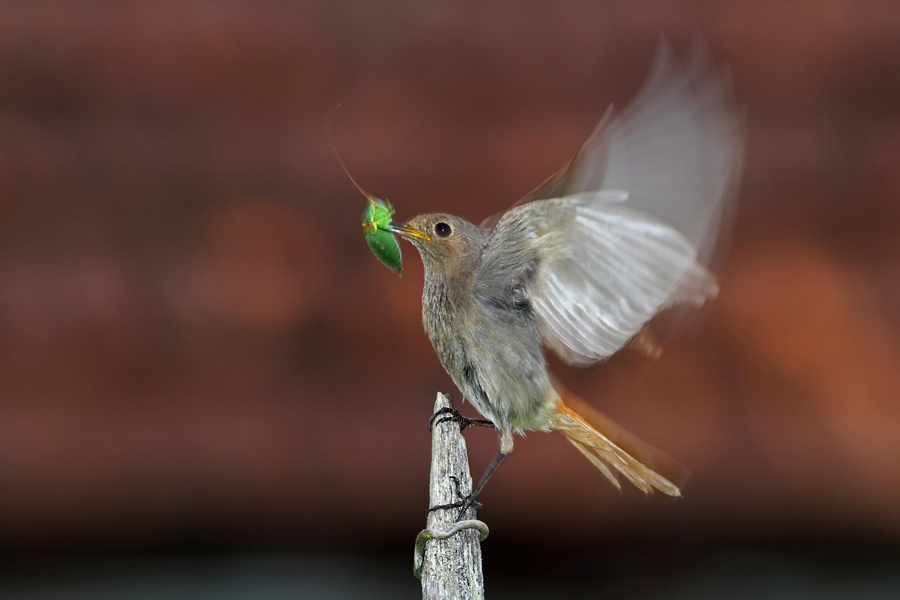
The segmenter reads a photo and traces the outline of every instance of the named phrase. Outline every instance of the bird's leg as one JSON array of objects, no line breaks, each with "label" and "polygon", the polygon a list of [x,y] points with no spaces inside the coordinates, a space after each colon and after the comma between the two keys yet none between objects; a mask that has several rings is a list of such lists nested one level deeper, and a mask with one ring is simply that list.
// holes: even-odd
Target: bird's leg
[{"label": "bird's leg", "polygon": [[429,420],[429,431],[431,431],[434,425],[449,421],[458,423],[460,428],[460,432],[470,425],[492,427],[494,426],[493,422],[481,419],[472,419],[462,416],[453,404],[451,395],[447,394],[451,406],[442,408],[434,413]]},{"label": "bird's leg", "polygon": [[450,477],[456,488],[456,493],[460,500],[459,502],[436,506],[428,509],[428,512],[447,509],[460,508],[460,512],[457,517],[457,521],[461,519],[472,506],[476,507],[476,515],[482,506],[476,499],[490,478],[507,455],[500,450],[494,457],[484,473],[474,491],[469,496],[463,496],[459,490],[459,482],[457,478],[453,476]]}]

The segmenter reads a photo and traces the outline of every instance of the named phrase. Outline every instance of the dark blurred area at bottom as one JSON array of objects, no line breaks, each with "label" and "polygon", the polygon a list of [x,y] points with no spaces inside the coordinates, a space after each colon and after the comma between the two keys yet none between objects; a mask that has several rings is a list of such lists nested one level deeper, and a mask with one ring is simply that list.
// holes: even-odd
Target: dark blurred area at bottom
[{"label": "dark blurred area at bottom", "polygon": [[[900,551],[888,545],[862,544],[837,540],[812,540],[787,547],[750,543],[721,546],[671,542],[655,544],[644,541],[620,545],[604,543],[602,548],[568,545],[527,547],[487,541],[483,545],[486,595],[491,598],[664,598],[682,599],[757,598],[875,599],[900,597]],[[419,582],[412,577],[412,543],[409,548],[391,547],[363,552],[281,551],[239,552],[178,551],[130,554],[44,555],[4,560],[0,576],[0,597],[6,600],[134,600],[147,598],[240,600],[262,598],[269,600],[304,598],[340,599],[421,598]]]}]

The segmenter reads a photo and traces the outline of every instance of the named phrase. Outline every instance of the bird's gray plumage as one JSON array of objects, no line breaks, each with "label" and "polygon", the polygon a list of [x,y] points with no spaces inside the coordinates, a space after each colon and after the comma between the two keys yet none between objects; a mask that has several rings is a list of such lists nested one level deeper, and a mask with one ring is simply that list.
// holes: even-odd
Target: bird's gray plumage
[{"label": "bird's gray plumage", "polygon": [[[607,358],[627,344],[655,314],[670,305],[683,302],[701,303],[718,293],[716,281],[703,264],[714,244],[724,209],[729,205],[739,177],[742,149],[739,120],[728,93],[727,81],[714,73],[702,51],[683,70],[664,46],[649,81],[635,102],[617,117],[611,109],[574,160],[510,210],[482,228],[450,215],[424,215],[409,221],[408,228],[427,234],[430,239],[410,239],[421,252],[425,266],[423,317],[425,328],[443,364],[466,398],[501,430],[501,452],[512,450],[512,433],[547,428],[558,399],[547,372],[541,341],[568,362],[583,365]],[[454,232],[446,237],[435,235],[437,223],[449,224]]]}]

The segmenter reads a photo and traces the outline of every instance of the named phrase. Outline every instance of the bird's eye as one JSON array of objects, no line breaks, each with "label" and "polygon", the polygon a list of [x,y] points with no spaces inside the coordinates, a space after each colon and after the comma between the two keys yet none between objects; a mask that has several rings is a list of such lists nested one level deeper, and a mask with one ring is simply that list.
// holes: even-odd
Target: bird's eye
[{"label": "bird's eye", "polygon": [[440,222],[435,225],[434,229],[436,234],[440,237],[445,237],[449,236],[452,232],[452,228],[448,223]]}]

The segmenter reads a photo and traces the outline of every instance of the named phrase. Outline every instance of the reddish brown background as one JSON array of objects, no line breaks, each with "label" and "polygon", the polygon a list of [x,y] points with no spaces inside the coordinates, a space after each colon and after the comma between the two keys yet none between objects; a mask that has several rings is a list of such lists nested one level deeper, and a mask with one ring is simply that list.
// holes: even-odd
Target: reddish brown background
[{"label": "reddish brown background", "polygon": [[[403,280],[376,263],[363,241],[358,218],[364,204],[327,148],[324,125],[339,101],[334,134],[356,179],[371,192],[392,199],[401,217],[444,209],[475,220],[510,205],[574,154],[610,102],[627,104],[648,72],[660,32],[684,55],[701,32],[717,60],[728,65],[747,119],[748,149],[744,183],[722,279],[722,293],[696,337],[676,343],[654,364],[633,355],[586,372],[555,369],[568,384],[636,433],[684,461],[695,471],[683,502],[648,502],[628,490],[622,498],[560,439],[535,433],[524,439],[485,492],[483,516],[500,540],[595,542],[613,538],[789,540],[811,536],[900,540],[900,111],[900,5],[889,2],[778,2],[428,3],[282,2],[0,2],[0,546],[5,550],[275,545],[348,548],[411,543],[425,517],[429,438],[425,425],[437,390],[452,391],[420,325],[421,262],[407,245]],[[496,447],[493,432],[468,432],[474,471],[480,471]],[[361,523],[372,527],[372,536],[347,536]]]}]

